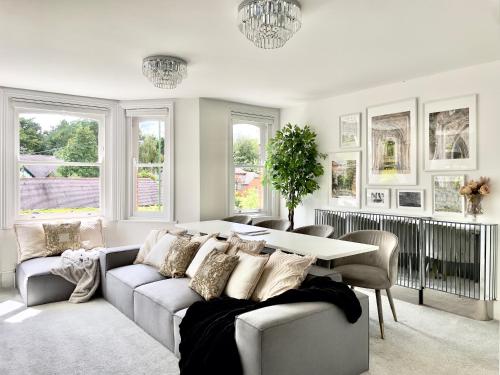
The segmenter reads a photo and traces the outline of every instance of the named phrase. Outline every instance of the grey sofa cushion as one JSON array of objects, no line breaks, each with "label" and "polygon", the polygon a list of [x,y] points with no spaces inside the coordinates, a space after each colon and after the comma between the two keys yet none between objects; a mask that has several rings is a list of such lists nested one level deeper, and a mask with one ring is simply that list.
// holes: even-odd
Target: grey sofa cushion
[{"label": "grey sofa cushion", "polygon": [[28,306],[32,306],[47,303],[68,300],[75,287],[75,285],[58,276],[51,274],[50,270],[60,262],[60,256],[55,257],[35,258],[23,262],[17,265],[16,272],[16,285],[24,302]]},{"label": "grey sofa cushion", "polygon": [[156,268],[142,264],[135,264],[112,269],[106,273],[105,295],[109,302],[111,303],[128,317],[133,320],[134,318],[134,289],[142,285],[158,281],[165,278],[158,272]]},{"label": "grey sofa cushion", "polygon": [[168,348],[169,350],[174,351],[174,328],[173,317],[175,313],[188,307],[193,303],[202,299],[198,294],[189,288],[189,278],[181,278],[179,279],[168,279],[140,286],[135,290],[134,297],[134,320],[138,325]]},{"label": "grey sofa cushion", "polygon": [[335,271],[339,272],[342,276],[343,281],[350,285],[355,286],[376,289],[386,289],[391,287],[391,282],[386,271],[381,268],[362,264],[349,264],[335,267]]}]

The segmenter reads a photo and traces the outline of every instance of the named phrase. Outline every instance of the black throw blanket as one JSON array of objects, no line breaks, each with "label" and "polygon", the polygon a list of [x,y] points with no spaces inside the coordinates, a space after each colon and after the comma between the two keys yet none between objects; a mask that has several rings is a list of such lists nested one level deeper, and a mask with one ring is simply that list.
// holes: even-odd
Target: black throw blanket
[{"label": "black throw blanket", "polygon": [[350,323],[355,323],[360,317],[362,312],[360,304],[353,291],[345,284],[336,282],[327,277],[315,277],[304,282],[299,289],[290,290],[280,295],[258,303],[248,300],[239,300],[227,297],[223,297],[209,301],[200,301],[193,304],[187,311],[180,326],[181,343],[179,348],[181,357],[179,364],[181,375],[220,374],[218,375],[242,375],[242,367],[235,339],[235,319],[238,315],[264,307],[274,305],[301,302],[328,302],[337,306],[342,310]]}]

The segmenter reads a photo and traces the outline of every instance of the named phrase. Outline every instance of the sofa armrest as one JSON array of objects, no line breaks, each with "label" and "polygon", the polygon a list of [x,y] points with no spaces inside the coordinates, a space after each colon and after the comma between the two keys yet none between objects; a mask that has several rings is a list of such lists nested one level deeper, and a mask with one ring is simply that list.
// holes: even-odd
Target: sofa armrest
[{"label": "sofa armrest", "polygon": [[362,308],[362,315],[355,324],[349,323],[340,309],[334,305],[322,302],[309,302],[270,306],[240,315],[236,320],[235,336],[245,375],[292,375],[309,374],[314,367],[314,375],[346,375],[359,374],[369,369],[368,297],[357,292]]},{"label": "sofa armrest", "polygon": [[105,249],[101,250],[100,257],[100,263],[102,276],[104,276],[107,271],[111,269],[133,264],[133,263],[141,246],[140,244],[138,245],[133,245],[110,248]]}]

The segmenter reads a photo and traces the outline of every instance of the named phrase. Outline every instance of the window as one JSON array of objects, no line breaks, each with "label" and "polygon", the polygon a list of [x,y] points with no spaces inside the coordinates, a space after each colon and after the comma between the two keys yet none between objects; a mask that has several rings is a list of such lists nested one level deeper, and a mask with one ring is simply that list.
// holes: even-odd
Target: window
[{"label": "window", "polygon": [[169,111],[165,109],[161,110],[127,110],[127,115],[130,132],[131,180],[131,209],[130,215],[134,217],[159,217],[171,220],[173,211],[171,195],[172,191],[170,180],[172,172],[172,148],[170,144],[170,119],[168,115]]},{"label": "window", "polygon": [[17,109],[18,136],[17,141],[17,167],[18,172],[17,205],[17,215],[21,218],[33,218],[51,216],[87,216],[100,214],[102,204],[101,200],[102,184],[103,149],[101,140],[104,117],[99,115],[34,108]]},{"label": "window", "polygon": [[238,116],[233,116],[230,131],[232,139],[230,153],[232,154],[230,180],[230,206],[233,213],[262,214],[271,214],[272,199],[269,187],[263,184],[264,165],[266,157],[265,147],[272,128],[272,120],[264,118],[250,118]]}]

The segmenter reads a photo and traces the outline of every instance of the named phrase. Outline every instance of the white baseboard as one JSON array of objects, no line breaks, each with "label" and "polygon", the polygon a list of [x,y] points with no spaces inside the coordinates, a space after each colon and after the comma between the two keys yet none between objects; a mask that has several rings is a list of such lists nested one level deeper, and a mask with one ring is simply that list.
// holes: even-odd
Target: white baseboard
[{"label": "white baseboard", "polygon": [[500,301],[496,300],[493,304],[493,319],[498,320],[500,320]]},{"label": "white baseboard", "polygon": [[0,272],[0,287],[3,288],[13,288],[15,285],[15,272],[13,271],[6,271],[4,272]]}]

